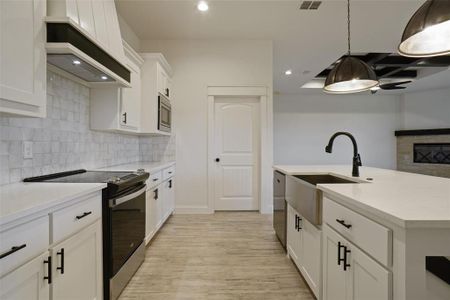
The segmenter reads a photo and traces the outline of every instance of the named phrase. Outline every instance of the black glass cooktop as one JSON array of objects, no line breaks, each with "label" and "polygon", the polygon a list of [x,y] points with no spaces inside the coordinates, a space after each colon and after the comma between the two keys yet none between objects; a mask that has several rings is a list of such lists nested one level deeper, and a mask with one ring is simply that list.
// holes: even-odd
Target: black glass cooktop
[{"label": "black glass cooktop", "polygon": [[119,184],[127,182],[139,180],[144,181],[147,179],[149,174],[144,172],[131,172],[109,171],[87,171],[83,169],[78,170],[69,171],[34,177],[24,179],[25,182],[49,182],[72,183],[110,183]]},{"label": "black glass cooktop", "polygon": [[67,183],[108,183],[107,191],[109,195],[114,195],[125,190],[134,188],[140,185],[144,185],[149,176],[149,173],[143,172],[129,172],[107,171],[87,171],[83,169],[57,173],[24,179],[24,182],[44,182]]},{"label": "black glass cooktop", "polygon": [[98,171],[87,171],[85,172],[61,177],[44,180],[45,181],[50,182],[73,183],[104,183],[118,179],[125,180],[129,178],[127,177],[136,176],[132,173],[128,172],[120,172]]}]

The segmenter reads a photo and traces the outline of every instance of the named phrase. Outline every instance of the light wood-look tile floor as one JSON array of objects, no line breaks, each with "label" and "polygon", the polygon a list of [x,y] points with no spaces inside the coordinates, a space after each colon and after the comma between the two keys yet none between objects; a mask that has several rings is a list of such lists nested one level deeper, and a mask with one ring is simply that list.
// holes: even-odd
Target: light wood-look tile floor
[{"label": "light wood-look tile floor", "polygon": [[254,212],[221,212],[211,215],[175,215],[170,218],[146,250],[146,259],[121,295],[121,300],[138,299],[183,299],[202,300],[255,299],[308,300],[314,298],[293,264],[287,257],[276,237],[272,228],[270,215],[264,215]]}]

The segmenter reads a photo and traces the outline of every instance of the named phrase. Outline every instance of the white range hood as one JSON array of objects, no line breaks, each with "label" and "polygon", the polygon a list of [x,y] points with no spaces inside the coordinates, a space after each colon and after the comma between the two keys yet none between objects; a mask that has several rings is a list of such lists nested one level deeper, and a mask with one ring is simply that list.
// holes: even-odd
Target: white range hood
[{"label": "white range hood", "polygon": [[126,66],[119,24],[114,0],[47,0],[47,16],[46,20],[47,26],[47,63],[67,75],[92,87],[98,86],[111,85],[130,87],[130,71]]}]

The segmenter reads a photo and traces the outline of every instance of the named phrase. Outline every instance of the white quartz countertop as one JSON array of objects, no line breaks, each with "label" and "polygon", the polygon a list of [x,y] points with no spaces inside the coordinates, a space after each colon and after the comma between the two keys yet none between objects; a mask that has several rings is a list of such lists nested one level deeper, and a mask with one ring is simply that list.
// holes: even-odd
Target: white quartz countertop
[{"label": "white quartz countertop", "polygon": [[0,225],[5,224],[19,218],[24,217],[63,203],[83,196],[93,192],[98,191],[106,187],[106,183],[48,183],[44,182],[40,183],[26,183],[21,182],[12,184],[0,186]]},{"label": "white quartz countertop", "polygon": [[117,165],[108,167],[100,169],[98,170],[105,171],[135,171],[138,169],[144,169],[145,171],[150,173],[159,171],[160,170],[171,166],[175,164],[175,162],[173,161],[170,161],[166,162],[139,162]]},{"label": "white quartz countertop", "polygon": [[362,210],[394,223],[402,227],[429,228],[450,228],[450,179],[391,170],[366,167],[360,167],[360,178],[351,177],[352,166],[325,165],[321,166],[314,165],[310,166],[304,165],[277,165],[273,168],[287,175],[322,174],[329,174],[360,181],[366,183],[344,184],[319,184],[318,188],[326,194],[333,196],[341,202],[348,205],[357,207]]}]

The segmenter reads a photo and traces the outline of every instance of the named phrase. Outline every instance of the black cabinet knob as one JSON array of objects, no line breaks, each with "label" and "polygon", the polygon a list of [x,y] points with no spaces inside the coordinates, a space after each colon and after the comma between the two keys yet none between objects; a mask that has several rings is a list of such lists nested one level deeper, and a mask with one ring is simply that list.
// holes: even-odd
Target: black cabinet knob
[{"label": "black cabinet knob", "polygon": [[216,158],[215,161],[216,162],[220,162],[220,158]]}]

